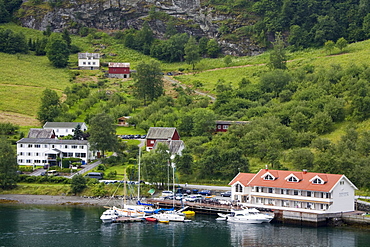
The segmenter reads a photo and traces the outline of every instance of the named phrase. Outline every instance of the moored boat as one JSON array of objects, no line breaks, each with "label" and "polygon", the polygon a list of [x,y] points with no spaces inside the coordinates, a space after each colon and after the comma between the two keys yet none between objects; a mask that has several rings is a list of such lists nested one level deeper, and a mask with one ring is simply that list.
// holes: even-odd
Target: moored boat
[{"label": "moored boat", "polygon": [[230,214],[223,214],[219,213],[220,218],[216,219],[219,220],[225,220],[229,222],[248,223],[268,223],[274,218],[272,215],[266,214],[261,213],[260,211],[254,208],[245,208],[241,210],[232,210]]},{"label": "moored boat", "polygon": [[117,211],[113,209],[108,209],[104,211],[100,218],[101,219],[103,223],[110,223],[112,222],[119,217],[119,215]]}]

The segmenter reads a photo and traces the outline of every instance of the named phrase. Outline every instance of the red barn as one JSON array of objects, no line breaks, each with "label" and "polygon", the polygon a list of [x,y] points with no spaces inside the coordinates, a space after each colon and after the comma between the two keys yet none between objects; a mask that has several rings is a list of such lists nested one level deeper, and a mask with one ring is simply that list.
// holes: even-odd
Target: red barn
[{"label": "red barn", "polygon": [[129,78],[130,76],[130,63],[116,63],[110,62],[108,65],[109,69],[108,73],[110,78]]},{"label": "red barn", "polygon": [[151,150],[158,139],[159,140],[165,141],[176,140],[180,140],[180,137],[178,131],[173,127],[150,127],[146,137],[146,147],[147,151]]},{"label": "red barn", "polygon": [[216,127],[215,131],[218,132],[226,132],[230,126],[230,125],[235,124],[245,124],[250,122],[248,121],[225,121],[217,120],[216,123]]}]

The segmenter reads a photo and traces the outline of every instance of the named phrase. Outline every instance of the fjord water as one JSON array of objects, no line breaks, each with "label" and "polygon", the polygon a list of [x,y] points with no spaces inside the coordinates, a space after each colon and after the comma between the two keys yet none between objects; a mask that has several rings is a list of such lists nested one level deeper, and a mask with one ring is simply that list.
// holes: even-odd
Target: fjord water
[{"label": "fjord water", "polygon": [[191,247],[202,246],[220,247],[231,246],[345,246],[370,246],[370,230],[350,227],[322,227],[316,228],[312,227],[290,226],[272,223],[268,224],[246,224],[230,223],[223,221],[216,221],[216,216],[198,215],[190,222],[185,223],[173,222],[166,224],[145,222],[110,224],[102,224],[99,218],[105,208],[91,207],[16,205],[0,205],[0,246],[26,246],[71,247],[76,246],[80,247],[103,246],[133,246],[137,247],[166,246],[187,246]]}]

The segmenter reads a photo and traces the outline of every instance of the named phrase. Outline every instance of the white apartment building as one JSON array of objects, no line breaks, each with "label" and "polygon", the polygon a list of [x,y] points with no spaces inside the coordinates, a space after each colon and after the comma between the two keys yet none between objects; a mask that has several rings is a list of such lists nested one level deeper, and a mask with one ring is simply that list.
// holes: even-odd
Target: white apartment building
[{"label": "white apartment building", "polygon": [[81,159],[83,164],[88,162],[96,158],[96,152],[90,151],[90,146],[87,140],[62,140],[47,138],[23,138],[17,142],[17,159],[19,165],[27,165],[40,166],[49,165],[51,166],[56,165],[60,165],[60,161],[64,158],[70,158],[72,157]]},{"label": "white apartment building", "polygon": [[100,54],[98,53],[91,53],[85,52],[87,53],[78,53],[78,65],[79,69],[91,70],[95,70],[100,68]]}]

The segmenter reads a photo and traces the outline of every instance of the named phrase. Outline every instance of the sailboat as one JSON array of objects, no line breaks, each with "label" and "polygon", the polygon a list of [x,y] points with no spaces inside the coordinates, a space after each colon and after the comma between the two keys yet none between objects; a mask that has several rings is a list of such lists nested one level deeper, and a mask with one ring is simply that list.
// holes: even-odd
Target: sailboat
[{"label": "sailboat", "polygon": [[[188,221],[190,220],[186,220],[184,215],[180,215],[177,211],[174,210],[174,201],[175,199],[173,197],[173,208],[171,209],[159,209],[162,210],[158,213],[153,215],[152,217],[156,218],[159,221],[170,221],[183,222]],[[175,190],[174,185],[175,187],[175,180],[174,178],[175,168],[173,165],[173,191]]]}]

